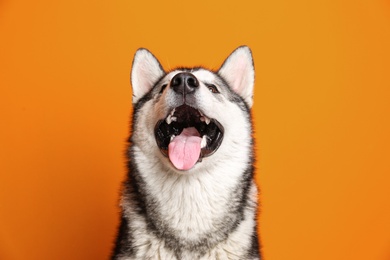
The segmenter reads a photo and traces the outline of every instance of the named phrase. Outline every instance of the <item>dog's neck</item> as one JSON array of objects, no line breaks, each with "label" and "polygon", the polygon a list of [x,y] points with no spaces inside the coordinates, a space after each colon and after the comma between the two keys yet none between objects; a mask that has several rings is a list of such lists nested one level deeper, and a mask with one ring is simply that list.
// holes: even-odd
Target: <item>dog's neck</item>
[{"label": "dog's neck", "polygon": [[[243,186],[242,173],[252,169],[241,169],[243,164],[235,164],[234,160],[221,165],[197,172],[187,173],[178,173],[173,170],[167,170],[167,166],[143,156],[141,151],[135,147],[134,151],[137,159],[143,161],[140,165],[144,165],[144,168],[138,170],[136,174],[140,176],[142,180],[142,184],[138,183],[145,193],[146,204],[153,206],[147,208],[147,214],[153,215],[153,219],[158,219],[159,223],[157,228],[168,229],[188,239],[197,239],[204,234],[211,232],[218,226],[227,221],[231,221],[238,217],[228,213],[233,205],[232,198],[236,197],[238,193],[242,193]],[[227,216],[232,219],[227,220]]]}]

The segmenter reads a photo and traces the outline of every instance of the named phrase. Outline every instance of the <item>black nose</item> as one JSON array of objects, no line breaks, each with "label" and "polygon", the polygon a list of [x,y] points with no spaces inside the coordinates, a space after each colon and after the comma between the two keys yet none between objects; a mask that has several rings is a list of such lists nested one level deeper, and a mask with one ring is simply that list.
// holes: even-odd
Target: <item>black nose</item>
[{"label": "black nose", "polygon": [[171,88],[176,92],[183,95],[186,94],[190,94],[194,92],[198,89],[199,85],[199,83],[195,76],[193,74],[186,72],[176,74],[172,79],[171,82]]}]

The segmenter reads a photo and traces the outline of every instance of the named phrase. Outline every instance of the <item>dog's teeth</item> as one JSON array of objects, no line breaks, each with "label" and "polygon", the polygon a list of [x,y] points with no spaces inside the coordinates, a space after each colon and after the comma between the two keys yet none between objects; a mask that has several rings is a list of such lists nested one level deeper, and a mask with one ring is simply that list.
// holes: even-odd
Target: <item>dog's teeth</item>
[{"label": "dog's teeth", "polygon": [[177,121],[177,117],[172,116],[171,119],[171,121]]},{"label": "dog's teeth", "polygon": [[205,116],[204,116],[200,117],[200,119],[201,121],[206,123],[208,125],[211,121],[211,119]]},{"label": "dog's teeth", "polygon": [[202,148],[206,147],[207,143],[207,137],[205,134],[202,138],[201,143],[201,148]]},{"label": "dog's teeth", "polygon": [[166,119],[166,123],[169,124],[171,124],[172,120],[172,118],[170,114]]},{"label": "dog's teeth", "polygon": [[175,137],[175,135],[172,135],[170,139],[171,142]]}]

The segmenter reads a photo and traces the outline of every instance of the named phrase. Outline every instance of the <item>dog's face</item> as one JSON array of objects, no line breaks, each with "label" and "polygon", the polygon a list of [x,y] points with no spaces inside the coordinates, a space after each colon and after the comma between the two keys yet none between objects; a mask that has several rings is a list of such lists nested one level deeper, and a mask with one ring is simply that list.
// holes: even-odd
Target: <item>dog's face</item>
[{"label": "dog's face", "polygon": [[165,72],[158,61],[150,52],[145,49],[138,50],[134,59],[131,76],[133,91],[134,115],[132,140],[136,150],[145,155],[150,165],[161,164],[179,173],[189,173],[204,169],[210,169],[221,163],[228,165],[229,161],[240,160],[248,161],[242,157],[249,157],[251,146],[251,126],[249,110],[253,102],[254,68],[250,50],[246,47],[238,47],[225,61],[219,70],[215,72],[202,68],[183,68]]}]

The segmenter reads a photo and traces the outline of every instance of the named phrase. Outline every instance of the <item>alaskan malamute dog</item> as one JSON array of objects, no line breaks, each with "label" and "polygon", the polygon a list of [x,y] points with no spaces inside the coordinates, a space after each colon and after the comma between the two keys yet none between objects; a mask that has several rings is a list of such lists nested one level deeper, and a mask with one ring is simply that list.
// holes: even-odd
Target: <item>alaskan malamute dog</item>
[{"label": "alaskan malamute dog", "polygon": [[155,57],[147,49],[140,49],[136,52],[132,67],[131,78],[134,106],[131,138],[128,152],[129,162],[128,178],[125,182],[121,202],[122,209],[121,224],[112,259],[181,259],[185,260],[206,259],[260,259],[256,224],[257,200],[257,188],[253,180],[254,168],[252,129],[250,110],[253,101],[254,69],[251,52],[248,47],[243,46],[236,49],[225,61],[219,70],[213,71],[201,67],[187,68],[179,68],[166,72]]}]

